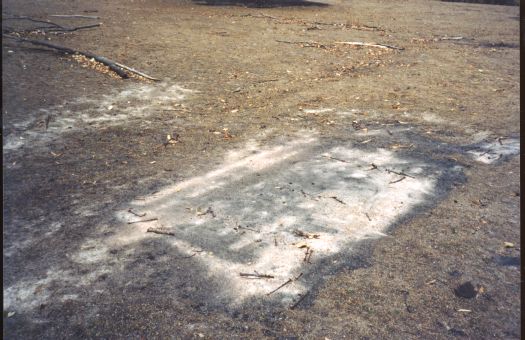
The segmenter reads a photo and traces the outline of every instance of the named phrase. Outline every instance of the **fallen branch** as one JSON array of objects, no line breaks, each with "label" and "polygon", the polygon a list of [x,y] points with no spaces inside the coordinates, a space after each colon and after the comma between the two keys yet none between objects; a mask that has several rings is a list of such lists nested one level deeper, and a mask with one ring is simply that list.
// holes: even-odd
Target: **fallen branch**
[{"label": "fallen branch", "polygon": [[69,18],[78,18],[95,19],[100,19],[100,17],[96,16],[78,15],[48,15],[51,17]]},{"label": "fallen branch", "polygon": [[239,273],[240,276],[243,277],[259,279],[260,278],[274,278],[274,276],[273,275],[261,274],[255,272],[254,274],[248,273]]},{"label": "fallen branch", "polygon": [[140,223],[145,222],[156,221],[159,219],[157,218],[153,218],[151,219],[145,220],[133,221],[127,223],[129,224]]},{"label": "fallen branch", "polygon": [[439,38],[439,40],[462,40],[465,38],[460,36],[454,37],[445,37],[447,36]]},{"label": "fallen branch", "polygon": [[56,27],[64,29],[65,27],[55,23],[48,21],[43,20],[35,19],[31,17],[25,16],[14,16],[16,17],[11,17],[3,18],[3,20],[25,20],[38,23],[43,23],[55,26]]},{"label": "fallen branch", "polygon": [[380,44],[375,43],[355,42],[335,42],[335,44],[340,44],[358,46],[364,46],[381,48],[385,49],[389,49],[404,50],[404,48],[390,45]]},{"label": "fallen branch", "polygon": [[[151,232],[153,233],[167,235],[174,236],[176,235],[172,232],[167,231],[165,230],[154,228],[149,228],[148,227],[147,232]],[[192,255],[193,256],[196,254]],[[189,257],[191,257],[190,255]]]},{"label": "fallen branch", "polygon": [[73,28],[60,27],[54,28],[52,27],[48,29],[46,28],[39,28],[42,29],[47,29],[48,31],[55,32],[62,32],[60,31],[67,32],[71,32],[83,29],[87,29],[101,26],[103,24],[99,23],[97,24],[88,25],[84,26],[72,27]]},{"label": "fallen branch", "polygon": [[96,55],[90,52],[85,52],[57,45],[46,41],[36,40],[19,37],[15,37],[7,34],[3,34],[3,37],[23,42],[27,42],[36,45],[48,47],[57,50],[66,54],[78,54],[86,56],[87,58],[91,58],[109,67],[113,71],[118,74],[121,78],[125,79],[129,78],[128,74],[122,70],[125,69],[131,72],[152,80],[159,80],[152,77],[148,76],[144,74],[124,65],[117,63],[105,57]]}]

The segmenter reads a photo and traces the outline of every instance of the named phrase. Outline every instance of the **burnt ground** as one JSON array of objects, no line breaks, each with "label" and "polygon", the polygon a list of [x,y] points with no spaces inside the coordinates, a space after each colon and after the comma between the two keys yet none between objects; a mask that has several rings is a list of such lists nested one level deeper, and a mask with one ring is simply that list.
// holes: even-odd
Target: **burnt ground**
[{"label": "burnt ground", "polygon": [[[102,22],[100,27],[61,34],[23,33],[29,37],[99,54],[160,78],[160,82],[118,78],[92,69],[64,54],[4,38],[2,42],[3,94],[4,335],[8,338],[445,338],[520,338],[519,24],[519,7],[429,1],[194,1],[7,1],[2,4],[3,33],[25,30],[42,24],[10,17],[22,16],[51,21],[70,27]],[[404,48],[400,50],[334,44],[343,41],[375,42]],[[476,287],[473,299],[457,296],[454,289],[469,280]],[[274,274],[274,279],[247,280],[239,272]],[[88,14],[101,19],[57,18],[52,14]],[[270,296],[265,293],[302,273],[300,277]],[[178,142],[164,145],[168,135],[178,135]],[[312,238],[296,236],[295,228],[310,233]],[[147,233],[152,227],[175,235]],[[303,261],[304,250],[314,250],[309,261]],[[128,224],[139,219],[157,220]]]}]

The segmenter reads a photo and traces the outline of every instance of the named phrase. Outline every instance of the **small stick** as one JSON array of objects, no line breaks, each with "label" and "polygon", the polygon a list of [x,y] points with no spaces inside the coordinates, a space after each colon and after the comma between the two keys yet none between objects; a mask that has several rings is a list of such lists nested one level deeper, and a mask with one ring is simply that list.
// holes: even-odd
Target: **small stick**
[{"label": "small stick", "polygon": [[399,179],[394,181],[389,182],[389,184],[392,184],[397,183],[407,178],[404,176]]},{"label": "small stick", "polygon": [[[54,28],[52,27],[47,30],[52,31],[60,31],[71,32],[79,30],[84,29],[92,28],[101,26],[101,22],[97,24],[88,25],[84,26],[80,26],[71,28],[65,28],[60,27]],[[44,27],[40,28],[43,29],[47,29]]]},{"label": "small stick", "polygon": [[286,281],[286,282],[282,284],[278,287],[270,292],[266,294],[268,296],[285,286],[290,283],[293,282],[293,279],[288,279],[288,281]]},{"label": "small stick", "polygon": [[336,196],[331,196],[328,198],[331,198],[344,205],[345,205],[347,204]]},{"label": "small stick", "polygon": [[234,227],[235,231],[237,229],[245,229],[256,232],[261,232],[258,230],[247,227],[243,227],[245,226],[238,225],[235,229]]},{"label": "small stick", "polygon": [[414,178],[416,177],[407,174],[403,172],[397,172],[389,169],[385,169],[388,173],[392,173],[402,176],[411,177],[409,178]]},{"label": "small stick", "polygon": [[292,310],[296,308],[304,299],[309,293],[308,290],[307,292],[303,294],[299,300],[290,307],[291,310],[292,308]]},{"label": "small stick", "polygon": [[373,163],[369,164],[373,167],[371,169],[367,169],[369,170],[367,171],[374,170],[378,169],[378,166]]},{"label": "small stick", "polygon": [[100,17],[96,16],[78,15],[48,15],[51,17],[69,18],[78,18],[95,19],[100,19]]},{"label": "small stick", "polygon": [[365,214],[369,221],[373,221],[372,220],[368,214],[369,213],[365,213]]},{"label": "small stick", "polygon": [[346,163],[353,163],[351,162],[341,159],[338,158],[325,155],[323,155],[323,157],[335,160]]},{"label": "small stick", "polygon": [[157,218],[151,218],[153,219],[143,220],[128,222],[128,224],[130,224],[145,222],[156,221],[159,219]]},{"label": "small stick", "polygon": [[404,48],[390,45],[380,44],[373,43],[357,42],[335,42],[335,44],[341,44],[359,46],[363,46],[376,47],[384,49],[389,49],[404,50]]},{"label": "small stick", "polygon": [[140,214],[135,213],[131,208],[127,211],[130,213],[138,217],[142,217],[146,216],[146,213]]},{"label": "small stick", "polygon": [[274,237],[274,242],[275,246],[278,246],[277,240],[275,236]]},{"label": "small stick", "polygon": [[248,273],[240,273],[238,274],[242,277],[260,278],[274,278],[274,276],[265,274],[261,274],[255,273],[254,274]]},{"label": "small stick", "polygon": [[171,232],[160,229],[153,228],[149,228],[148,227],[147,232],[150,232],[158,234],[162,234],[166,235],[175,236],[175,234]]},{"label": "small stick", "polygon": [[459,36],[457,37],[442,37],[438,39],[440,40],[461,40],[465,38],[460,36]]}]

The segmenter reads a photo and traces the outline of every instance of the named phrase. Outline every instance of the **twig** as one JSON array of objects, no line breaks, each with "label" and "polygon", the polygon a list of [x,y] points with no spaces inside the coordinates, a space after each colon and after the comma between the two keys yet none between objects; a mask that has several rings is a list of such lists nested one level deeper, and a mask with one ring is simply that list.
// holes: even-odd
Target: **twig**
[{"label": "twig", "polygon": [[256,279],[261,278],[274,278],[274,276],[273,275],[261,274],[255,272],[254,274],[248,273],[239,273],[239,274],[241,277],[256,278]]},{"label": "twig", "polygon": [[353,163],[342,159],[340,159],[338,158],[325,155],[323,155],[323,157],[328,158],[334,160],[341,161],[339,162],[350,163],[350,164]]},{"label": "twig", "polygon": [[100,19],[100,17],[99,16],[95,16],[79,15],[48,15],[51,17],[69,18],[78,18],[95,19]]},{"label": "twig", "polygon": [[131,208],[127,211],[130,213],[138,217],[142,217],[146,216],[146,213],[140,214],[135,213]]},{"label": "twig", "polygon": [[373,167],[370,169],[368,169],[368,171],[375,170],[379,169],[378,168],[378,166],[373,163],[369,164]]},{"label": "twig", "polygon": [[440,40],[460,40],[464,39],[464,37],[458,36],[456,37],[442,37],[438,39]]},{"label": "twig", "polygon": [[365,215],[368,219],[369,221],[373,221],[372,220],[368,214],[369,213],[365,213]]},{"label": "twig", "polygon": [[392,173],[402,176],[411,177],[409,178],[414,178],[416,177],[407,174],[403,172],[397,172],[390,169],[386,169],[384,170],[388,172],[388,173]]},{"label": "twig", "polygon": [[145,220],[133,221],[127,223],[129,224],[140,223],[145,222],[156,221],[159,219],[157,218],[153,218],[151,219]]},{"label": "twig", "polygon": [[303,258],[303,262],[306,262],[311,264],[310,259],[314,250],[309,247],[307,247],[307,248],[304,259]]},{"label": "twig", "polygon": [[397,183],[407,178],[404,176],[399,179],[394,181],[389,182],[389,184],[392,184]]},{"label": "twig", "polygon": [[160,229],[154,228],[149,228],[148,227],[147,232],[151,232],[153,233],[166,235],[175,236],[175,234],[171,232]]},{"label": "twig", "polygon": [[156,81],[160,81],[160,79],[155,78],[148,75],[142,72],[136,70],[132,68],[127,66],[120,63],[115,62],[115,66],[116,65],[122,68],[138,75],[150,80]]},{"label": "twig", "polygon": [[245,226],[238,225],[238,226],[234,228],[234,230],[241,229],[245,229],[256,232],[261,232],[258,230],[247,227],[243,227]]},{"label": "twig", "polygon": [[249,14],[243,14],[245,15],[240,15],[240,17],[248,17],[263,18],[267,18],[276,20],[280,20],[279,18],[272,16],[264,14],[257,15]]},{"label": "twig", "polygon": [[290,283],[293,282],[293,279],[288,279],[288,281],[286,281],[286,282],[282,284],[278,287],[270,292],[266,294],[268,296],[285,286]]},{"label": "twig", "polygon": [[380,44],[375,43],[355,42],[335,42],[335,44],[340,44],[357,46],[361,46],[376,47],[384,49],[389,49],[404,50],[404,48],[390,45]]},{"label": "twig", "polygon": [[331,198],[344,205],[346,205],[346,203],[337,197],[335,196],[331,196],[328,198]]},{"label": "twig", "polygon": [[303,294],[299,300],[291,306],[290,305],[290,309],[292,309],[292,310],[296,308],[304,299],[309,293],[308,290],[307,292]]}]

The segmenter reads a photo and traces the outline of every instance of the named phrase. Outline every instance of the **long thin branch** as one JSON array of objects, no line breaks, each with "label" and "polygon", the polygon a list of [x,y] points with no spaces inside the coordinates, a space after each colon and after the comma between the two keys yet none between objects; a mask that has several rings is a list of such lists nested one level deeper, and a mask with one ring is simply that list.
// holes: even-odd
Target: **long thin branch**
[{"label": "long thin branch", "polygon": [[95,19],[100,19],[100,17],[99,16],[95,16],[79,15],[48,15],[51,17],[72,18],[78,18]]},{"label": "long thin branch", "polygon": [[64,29],[66,28],[58,24],[48,21],[41,20],[26,16],[13,16],[15,17],[11,17],[3,18],[3,20],[27,20],[33,22],[49,24],[60,28]]},{"label": "long thin branch", "polygon": [[376,47],[385,49],[389,49],[404,50],[404,48],[390,45],[380,44],[375,43],[355,42],[335,42],[335,44],[341,44],[359,46],[363,46]]},{"label": "long thin branch", "polygon": [[109,67],[113,71],[118,74],[121,78],[125,79],[129,78],[128,74],[122,70],[125,69],[133,73],[135,73],[141,76],[147,76],[146,78],[153,80],[159,80],[152,77],[148,76],[129,67],[111,60],[105,57],[96,55],[90,52],[85,52],[54,44],[46,41],[27,39],[28,38],[17,37],[11,36],[7,34],[3,34],[2,33],[3,37],[19,41],[26,42],[33,44],[48,47],[60,51],[64,53],[73,54],[80,54],[93,59]]}]

